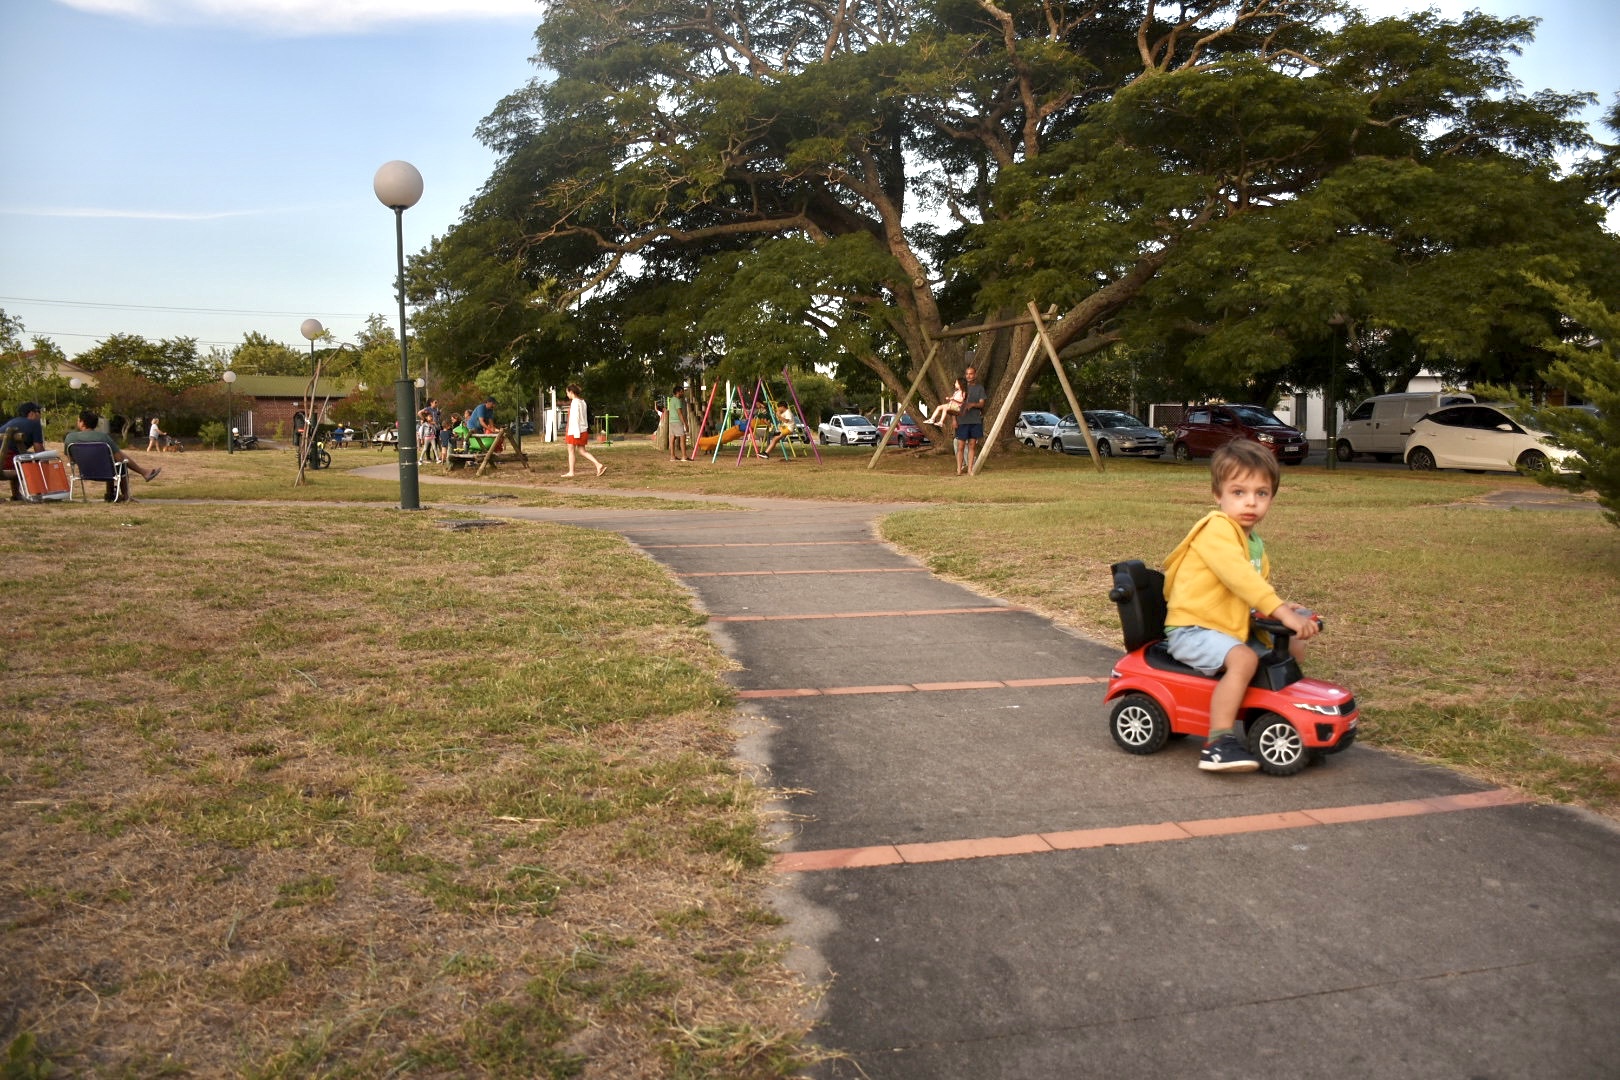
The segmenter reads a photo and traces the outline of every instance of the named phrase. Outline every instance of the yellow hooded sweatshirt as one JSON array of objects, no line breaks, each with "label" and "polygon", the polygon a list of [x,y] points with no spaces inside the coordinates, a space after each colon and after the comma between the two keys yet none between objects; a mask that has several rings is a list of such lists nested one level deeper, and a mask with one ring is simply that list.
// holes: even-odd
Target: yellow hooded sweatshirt
[{"label": "yellow hooded sweatshirt", "polygon": [[1235,519],[1216,509],[1201,519],[1168,557],[1165,564],[1166,627],[1198,626],[1219,631],[1244,642],[1250,638],[1249,614],[1251,609],[1268,616],[1284,603],[1269,584],[1269,559],[1263,554],[1258,573],[1250,561],[1247,535]]}]

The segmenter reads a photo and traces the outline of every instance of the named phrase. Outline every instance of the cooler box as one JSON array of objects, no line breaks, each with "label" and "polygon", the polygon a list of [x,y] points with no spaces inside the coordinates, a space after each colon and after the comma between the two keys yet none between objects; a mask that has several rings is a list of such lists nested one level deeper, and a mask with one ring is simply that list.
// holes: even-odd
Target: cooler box
[{"label": "cooler box", "polygon": [[54,451],[48,450],[42,452],[16,455],[12,461],[23,497],[29,501],[64,501],[70,499],[71,487],[65,464],[60,455]]}]

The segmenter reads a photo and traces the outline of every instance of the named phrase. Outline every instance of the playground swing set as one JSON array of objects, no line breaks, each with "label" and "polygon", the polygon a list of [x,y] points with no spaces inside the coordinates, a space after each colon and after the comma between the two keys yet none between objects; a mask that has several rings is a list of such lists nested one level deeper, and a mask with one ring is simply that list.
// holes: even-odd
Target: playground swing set
[{"label": "playground swing set", "polygon": [[[997,415],[980,446],[971,473],[976,475],[990,455],[1005,424],[1029,379],[1037,356],[1044,349],[1056,373],[1072,413],[1080,422],[1078,426],[1085,440],[1093,463],[1100,472],[1105,468],[1089,426],[1083,421],[1083,413],[1047,330],[1045,321],[1055,313],[1055,308],[1049,308],[1044,317],[1032,300],[1028,305],[1028,316],[948,330],[941,333],[939,339],[969,336],[992,330],[1030,324],[1037,331]],[[896,411],[896,416],[907,416],[930,367],[935,367],[943,383],[951,382],[951,377],[936,361],[940,340],[932,340],[928,354]],[[867,466],[873,468],[892,439],[897,422],[884,432]]]},{"label": "playground swing set", "polygon": [[[699,453],[709,453],[711,464],[718,461],[721,447],[733,442],[741,442],[735,464],[739,466],[749,456],[765,457],[764,448],[770,445],[772,435],[783,435],[776,443],[785,460],[793,460],[801,452],[787,436],[793,429],[782,417],[782,411],[787,410],[800,430],[809,429],[788,368],[784,367],[781,373],[792,401],[792,409],[786,409],[786,401],[778,405],[763,377],[757,378],[751,401],[747,400],[742,386],[727,383],[723,409],[712,434],[706,434],[720,388],[718,381],[711,388],[689,454],[689,460],[696,460]],[[812,439],[808,447],[819,464],[822,458]]]}]

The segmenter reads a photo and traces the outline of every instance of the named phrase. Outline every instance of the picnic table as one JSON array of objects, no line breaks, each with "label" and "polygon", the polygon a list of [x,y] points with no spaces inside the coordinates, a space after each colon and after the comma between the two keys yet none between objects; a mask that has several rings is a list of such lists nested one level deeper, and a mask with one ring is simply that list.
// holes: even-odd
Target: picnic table
[{"label": "picnic table", "polygon": [[476,464],[476,475],[480,475],[502,463],[521,463],[525,469],[530,468],[528,456],[525,452],[508,446],[509,431],[496,433],[468,434],[465,447],[451,449],[447,456],[448,470],[455,471]]}]

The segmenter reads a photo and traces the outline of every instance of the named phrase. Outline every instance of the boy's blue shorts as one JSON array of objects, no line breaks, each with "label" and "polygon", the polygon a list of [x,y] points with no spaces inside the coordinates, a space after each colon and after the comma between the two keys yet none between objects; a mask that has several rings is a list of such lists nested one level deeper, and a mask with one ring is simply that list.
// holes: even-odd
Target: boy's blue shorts
[{"label": "boy's blue shorts", "polygon": [[1227,656],[1233,648],[1246,644],[1259,655],[1264,656],[1271,648],[1255,636],[1245,643],[1229,635],[1204,627],[1192,626],[1169,629],[1166,639],[1168,649],[1172,657],[1192,667],[1202,675],[1214,677],[1224,668]]}]

